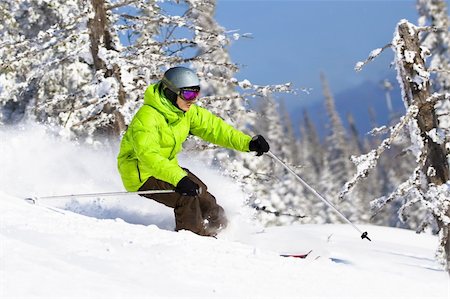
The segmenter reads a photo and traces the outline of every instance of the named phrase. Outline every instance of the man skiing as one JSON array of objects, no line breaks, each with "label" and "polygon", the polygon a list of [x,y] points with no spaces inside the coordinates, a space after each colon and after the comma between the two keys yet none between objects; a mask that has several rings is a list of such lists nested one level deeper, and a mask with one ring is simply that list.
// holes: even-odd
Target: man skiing
[{"label": "man skiing", "polygon": [[143,195],[174,209],[176,226],[175,231],[185,229],[204,236],[214,236],[228,224],[223,208],[217,204],[215,197],[208,192],[205,184],[187,169],[181,168],[178,163],[177,155],[182,149],[182,144],[190,134],[197,136],[209,142],[225,147],[244,152],[255,151],[258,156],[269,151],[269,146],[266,140],[260,135],[252,137],[234,128],[221,119],[205,109],[195,105],[200,93],[200,81],[196,74],[190,69],[183,67],[175,67],[166,71],[161,81],[151,85],[146,90],[144,96],[144,104],[136,113],[122,139],[118,159],[118,168],[124,185],[127,191],[161,190],[175,190],[174,193]]}]

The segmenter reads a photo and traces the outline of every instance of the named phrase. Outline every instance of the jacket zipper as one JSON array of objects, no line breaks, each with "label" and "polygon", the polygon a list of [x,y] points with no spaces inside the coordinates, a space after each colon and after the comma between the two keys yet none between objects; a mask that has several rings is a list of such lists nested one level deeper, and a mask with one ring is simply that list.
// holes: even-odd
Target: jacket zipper
[{"label": "jacket zipper", "polygon": [[142,182],[141,175],[138,163],[138,161],[136,161],[136,164],[138,173],[139,181]]},{"label": "jacket zipper", "polygon": [[173,129],[171,126],[169,127],[172,134],[172,136],[174,140],[174,147],[173,147],[169,156],[169,159],[173,159],[173,157],[174,159],[173,154],[176,148],[177,144],[177,139],[174,132],[173,133]]}]

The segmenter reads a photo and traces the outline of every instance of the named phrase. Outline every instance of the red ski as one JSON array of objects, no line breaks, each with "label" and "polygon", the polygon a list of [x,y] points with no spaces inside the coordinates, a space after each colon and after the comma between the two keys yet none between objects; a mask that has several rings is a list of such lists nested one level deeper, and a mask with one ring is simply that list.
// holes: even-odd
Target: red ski
[{"label": "red ski", "polygon": [[305,254],[280,254],[280,256],[285,257],[289,257],[298,258],[305,259],[312,251],[312,250],[307,253]]}]

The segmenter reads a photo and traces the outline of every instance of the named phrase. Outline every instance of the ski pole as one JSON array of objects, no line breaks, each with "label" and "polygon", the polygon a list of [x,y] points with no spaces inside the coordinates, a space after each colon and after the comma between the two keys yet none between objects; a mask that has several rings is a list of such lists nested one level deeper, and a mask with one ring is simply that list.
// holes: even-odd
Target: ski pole
[{"label": "ski pole", "polygon": [[136,195],[155,194],[172,193],[176,191],[172,190],[147,190],[145,191],[129,192],[125,191],[121,192],[114,192],[96,193],[82,194],[60,195],[49,196],[33,197],[25,198],[25,200],[29,202],[34,204],[37,200],[46,199],[66,198],[79,197],[92,197],[101,196],[106,197],[104,196]]},{"label": "ski pole", "polygon": [[298,175],[288,166],[280,159],[276,156],[270,151],[266,152],[270,157],[276,161],[286,169],[299,181],[310,191],[331,208],[340,216],[347,222],[351,225],[360,233],[361,233],[361,239],[368,239],[370,242],[371,240],[368,236],[368,232],[363,232],[354,224],[341,213],[331,202],[326,199],[321,195],[313,188],[308,184]]}]

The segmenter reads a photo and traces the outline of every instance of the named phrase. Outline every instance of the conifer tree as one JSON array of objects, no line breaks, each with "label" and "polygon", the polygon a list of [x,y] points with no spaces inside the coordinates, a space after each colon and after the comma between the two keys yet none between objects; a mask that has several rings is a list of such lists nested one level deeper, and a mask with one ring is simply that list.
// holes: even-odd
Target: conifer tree
[{"label": "conifer tree", "polygon": [[306,109],[303,113],[303,123],[300,130],[301,132],[301,146],[300,155],[303,166],[304,165],[305,169],[309,169],[308,173],[314,175],[310,178],[314,181],[318,180],[323,169],[324,155],[324,148],[321,143],[321,141],[316,128],[309,115]]},{"label": "conifer tree", "polygon": [[[342,121],[335,107],[335,102],[327,81],[324,74],[321,74],[321,78],[325,100],[325,104],[329,120],[329,134],[325,139],[326,154],[324,157],[324,170],[320,181],[322,194],[335,205],[341,209],[350,212],[350,204],[343,202],[338,202],[337,196],[341,188],[344,184],[349,175],[351,167],[350,158],[350,151],[346,132]],[[329,222],[342,221],[336,214],[330,211],[328,207],[325,207],[325,211]]]},{"label": "conifer tree", "polygon": [[[284,191],[283,187],[285,175],[284,170],[268,157],[254,162],[251,170],[266,182],[260,185],[256,191],[256,200],[255,205],[266,208],[271,211],[284,211],[286,207],[286,197],[279,191]],[[272,97],[266,97],[259,104],[258,113],[258,117],[255,123],[258,133],[264,134],[268,141],[271,147],[271,151],[278,155],[281,159],[285,159],[286,155],[285,149],[282,145],[283,139],[283,128],[277,103]],[[259,217],[264,224],[271,225],[279,224],[281,219],[273,214],[268,214],[260,213]]]},{"label": "conifer tree", "polygon": [[284,143],[286,148],[287,154],[286,158],[288,162],[295,165],[299,164],[299,145],[295,134],[291,116],[289,114],[283,102],[280,105],[280,111],[282,123],[284,129],[283,129],[285,133],[285,137],[282,142]]},{"label": "conifer tree", "polygon": [[[322,176],[325,172],[325,157],[327,149],[323,146],[316,128],[309,115],[306,109],[303,113],[303,121],[300,125],[300,131],[301,135],[300,142],[300,161],[301,167],[298,171],[302,178],[313,186],[319,191],[322,192],[320,181],[322,180]],[[304,214],[309,216],[302,221],[310,223],[325,223],[327,220],[327,213],[323,212],[324,206],[322,202],[318,201],[316,197],[308,190],[299,185],[300,189],[299,193],[299,205]]]}]

